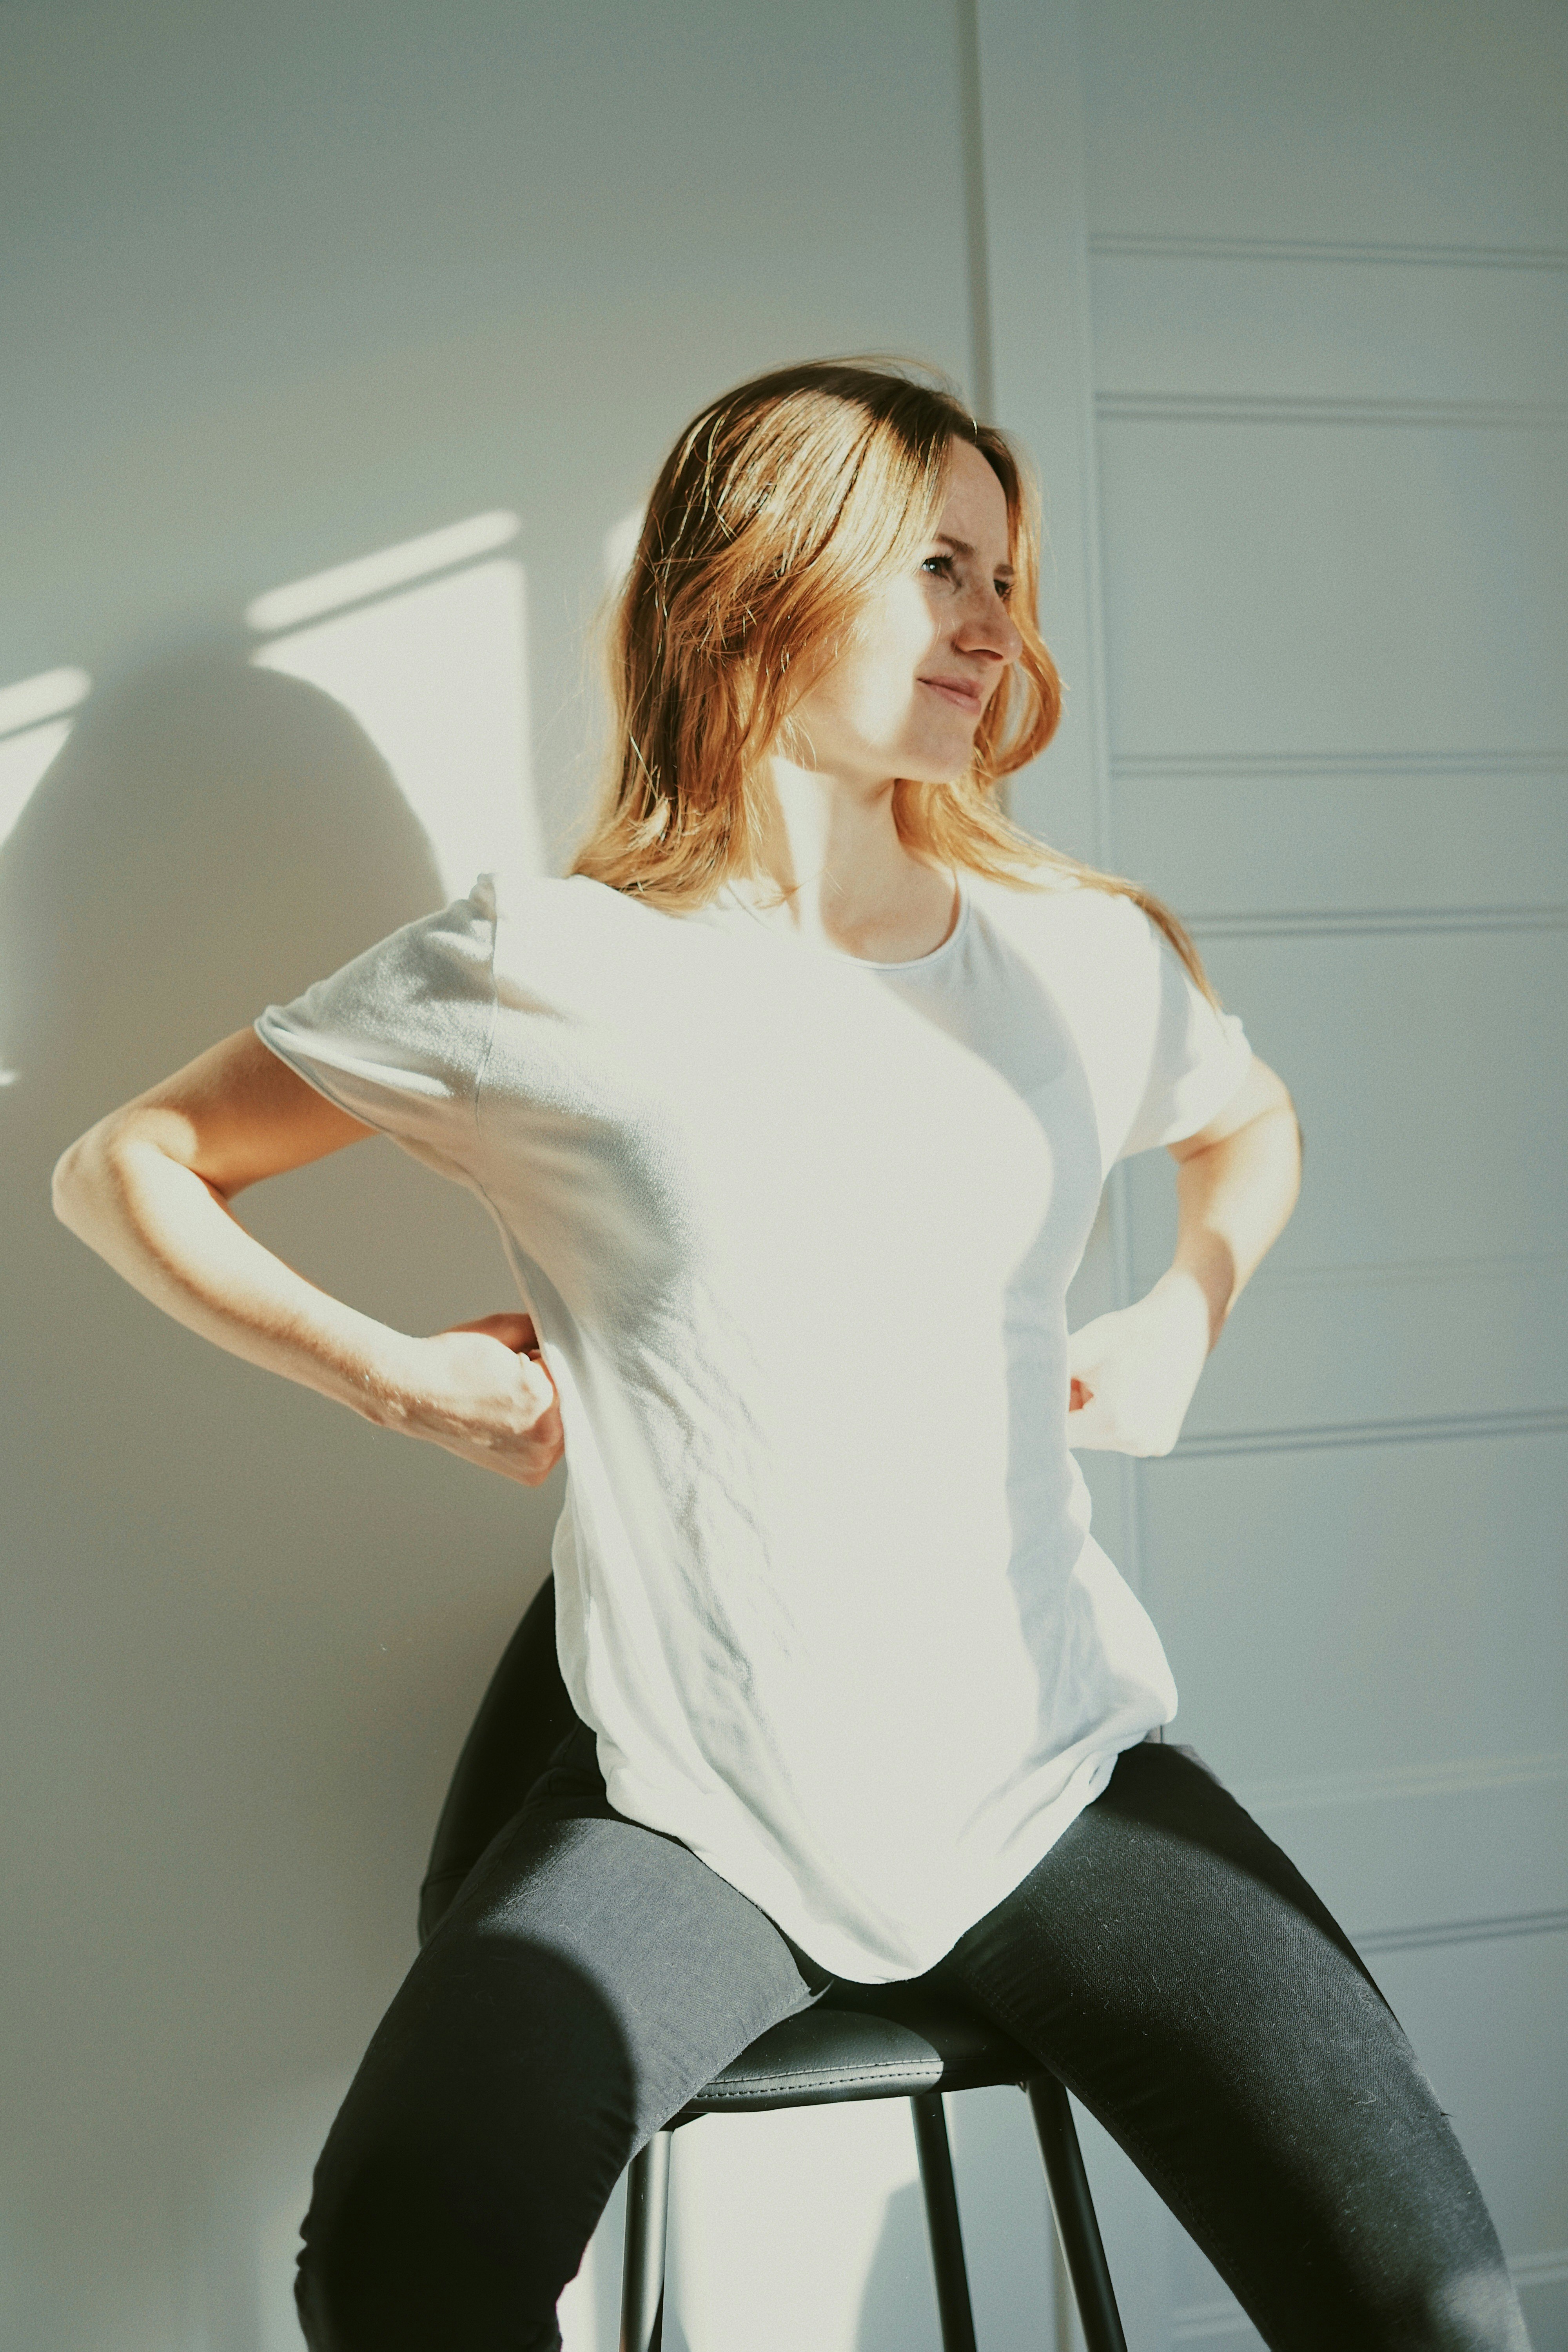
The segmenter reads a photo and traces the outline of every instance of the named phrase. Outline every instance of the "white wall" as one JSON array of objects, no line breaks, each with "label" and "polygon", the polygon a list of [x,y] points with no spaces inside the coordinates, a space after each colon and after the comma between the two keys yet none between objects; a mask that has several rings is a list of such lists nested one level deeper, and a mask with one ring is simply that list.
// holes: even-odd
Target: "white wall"
[{"label": "white wall", "polygon": [[[342,2085],[414,1949],[414,1895],[447,1773],[490,1664],[544,1570],[558,1490],[524,1491],[368,1429],[168,1328],[51,1222],[47,1173],[58,1149],[96,1115],[441,897],[442,823],[494,779],[525,699],[516,779],[557,859],[589,788],[582,628],[604,585],[605,542],[695,406],[742,373],[803,354],[882,348],[923,354],[965,377],[971,358],[961,19],[951,0],[734,8],[713,0],[524,9],[498,1],[19,4],[0,12],[5,529],[0,540],[0,688],[71,665],[92,679],[68,739],[0,855],[0,1173],[3,1204],[5,1900],[0,2338],[33,2352],[257,2352],[291,2339],[286,2281],[309,2166]],[[482,659],[454,685],[451,627],[421,677],[450,720],[445,811],[428,746],[407,772],[407,709],[378,744],[314,688],[254,668],[247,608],[269,589],[496,509],[521,519],[478,589]],[[365,1308],[419,1330],[510,1302],[495,1239],[464,1196],[376,1143],[246,1202],[253,1229]],[[889,2187],[913,2176],[908,2144],[871,2168],[845,2281],[848,2343]],[[277,658],[309,675],[366,677],[321,641]],[[395,601],[366,614],[384,656],[410,622]],[[38,761],[38,738],[12,735],[0,782]],[[360,718],[385,719],[386,661]]]},{"label": "white wall", "polygon": [[[1092,1464],[1099,1523],[1167,1627],[1184,1690],[1184,1730],[1262,1797],[1416,2012],[1532,2292],[1542,2352],[1562,2336],[1561,2095],[1533,2059],[1559,2007],[1564,1894],[1549,1877],[1568,1744],[1555,1673],[1560,1528],[1539,1465],[1563,1444],[1561,1164],[1520,1060],[1481,1054],[1454,1120],[1419,1156],[1384,1104],[1482,1006],[1550,1066],[1563,930],[1562,542],[1513,408],[1561,402],[1563,15],[1555,7],[1349,0],[943,0],[574,5],[12,0],[0,13],[1,820],[52,756],[0,855],[0,1127],[6,1840],[0,2084],[0,2341],[38,2352],[269,2352],[294,2340],[287,2283],[310,2157],[413,1943],[413,1896],[447,1770],[496,1653],[543,1572],[558,1496],[489,1481],[202,1349],[127,1293],[49,1218],[48,1165],[89,1118],[440,897],[511,789],[517,836],[558,864],[589,790],[595,701],[580,650],[614,534],[686,415],[726,381],[801,353],[897,349],[945,363],[1036,446],[1052,531],[1044,617],[1073,689],[1062,737],[1017,805],[1061,845],[1139,871],[1196,917],[1221,983],[1307,1102],[1310,1188],[1288,1251],[1245,1300],[1199,1397],[1191,1447],[1144,1475]],[[934,2352],[904,2113],[892,2107],[702,2124],[677,2143],[670,2347]],[[495,1242],[465,1197],[377,1143],[247,1199],[251,1226],[322,1283],[416,1330],[509,1303]],[[952,2104],[983,2352],[1055,2341],[1044,2206],[1021,2100],[1002,2091]],[[1135,2345],[1234,2339],[1235,2313],[1093,2137],[1112,2259]],[[385,593],[289,621],[256,600],[358,558],[496,514],[468,553],[416,552]],[[1085,1314],[1154,1265],[1170,1185],[1162,1161],[1126,1189],[1079,1290]],[[1397,1003],[1411,1052],[1338,1089],[1313,1002]],[[610,2352],[616,2210],[567,2314],[569,2352]],[[1259,1447],[1258,1433],[1386,1420],[1444,1425],[1407,1443]],[[1458,1501],[1502,1528],[1503,1611],[1484,1611]],[[1301,1535],[1284,1623],[1258,1562],[1284,1511]],[[1436,1645],[1410,1640],[1427,1554],[1454,1602]],[[1348,1621],[1322,1558],[1377,1538]],[[24,709],[5,688],[66,667],[80,678]]]}]

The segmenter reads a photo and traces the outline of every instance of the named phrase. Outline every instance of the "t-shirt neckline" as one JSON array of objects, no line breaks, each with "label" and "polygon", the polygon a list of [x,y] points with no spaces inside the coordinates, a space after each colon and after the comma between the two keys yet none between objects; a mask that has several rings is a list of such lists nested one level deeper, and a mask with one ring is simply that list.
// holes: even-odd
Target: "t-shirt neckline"
[{"label": "t-shirt neckline", "polygon": [[745,914],[758,928],[788,945],[831,962],[874,971],[891,972],[922,971],[936,963],[956,949],[969,924],[972,894],[961,869],[953,877],[959,902],[957,917],[945,940],[921,957],[893,961],[868,959],[845,950],[821,947],[816,941],[780,931],[746,901],[731,884],[726,884],[722,894],[727,903]]}]

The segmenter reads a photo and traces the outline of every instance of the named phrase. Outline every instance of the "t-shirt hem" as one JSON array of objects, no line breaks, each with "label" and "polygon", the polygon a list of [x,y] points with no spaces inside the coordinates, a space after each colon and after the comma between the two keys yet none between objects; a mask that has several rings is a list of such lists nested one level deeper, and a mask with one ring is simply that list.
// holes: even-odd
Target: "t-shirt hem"
[{"label": "t-shirt hem", "polygon": [[[749,1866],[748,1857],[729,1848],[726,1842],[681,1837],[695,1855],[762,1911],[778,1931],[837,1981],[869,1987],[908,1982],[924,1976],[950,1953],[969,1931],[1012,1895],[1110,1780],[1118,1756],[1147,1737],[1146,1727],[1120,1738],[1115,1748],[1096,1750],[1079,1763],[1066,1787],[1038,1817],[1047,1834],[1025,1841],[995,1875],[994,1885],[979,1893],[978,1907],[966,1904],[956,1924],[947,1919],[926,1938],[909,1937],[909,1955],[898,1964],[877,1965],[877,1954],[866,1942],[826,1925],[794,1900],[788,1884]],[[638,1810],[635,1790],[625,1786],[629,1774],[613,1774],[608,1801],[621,1815],[680,1837],[666,1822],[647,1819],[658,1807]]]}]

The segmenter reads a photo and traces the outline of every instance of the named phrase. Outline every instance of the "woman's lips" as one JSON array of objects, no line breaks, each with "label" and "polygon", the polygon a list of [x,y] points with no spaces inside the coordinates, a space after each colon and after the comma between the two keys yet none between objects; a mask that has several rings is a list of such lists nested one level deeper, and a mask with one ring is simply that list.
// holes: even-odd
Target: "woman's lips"
[{"label": "woman's lips", "polygon": [[983,699],[980,688],[957,681],[923,678],[920,682],[972,715],[978,716],[983,706]]}]

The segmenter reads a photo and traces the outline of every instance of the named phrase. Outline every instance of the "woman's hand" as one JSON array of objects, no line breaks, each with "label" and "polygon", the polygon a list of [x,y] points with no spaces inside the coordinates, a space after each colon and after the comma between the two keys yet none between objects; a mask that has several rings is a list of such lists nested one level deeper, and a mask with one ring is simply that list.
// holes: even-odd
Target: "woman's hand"
[{"label": "woman's hand", "polygon": [[563,1454],[563,1435],[556,1389],[544,1365],[533,1320],[524,1313],[502,1312],[456,1326],[427,1339],[411,1340],[395,1426],[440,1444],[463,1459],[533,1486],[542,1483]]},{"label": "woman's hand", "polygon": [[1070,1392],[1067,1427],[1069,1448],[1118,1451],[1140,1457],[1168,1455],[1175,1444],[1209,1349],[1209,1307],[1202,1288],[1192,1276],[1172,1272],[1134,1305],[1095,1318],[1068,1339]]}]

